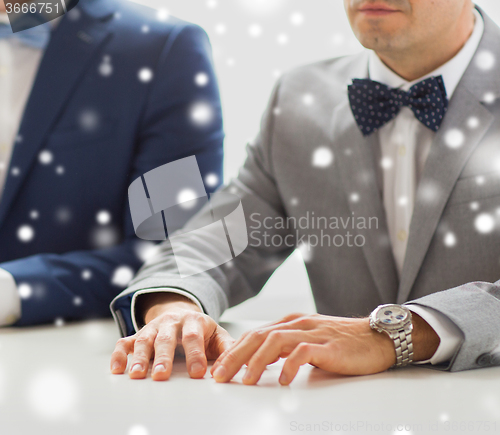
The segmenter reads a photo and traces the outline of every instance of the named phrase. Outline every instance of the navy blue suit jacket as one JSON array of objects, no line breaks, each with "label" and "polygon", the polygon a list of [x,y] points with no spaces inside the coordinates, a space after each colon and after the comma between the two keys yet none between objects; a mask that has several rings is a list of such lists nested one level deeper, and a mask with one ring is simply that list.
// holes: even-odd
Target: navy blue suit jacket
[{"label": "navy blue suit jacket", "polygon": [[[158,20],[154,10],[122,0],[81,0],[73,12],[63,18],[54,31],[45,53],[24,113],[0,205],[0,266],[12,274],[18,285],[25,283],[32,287],[32,295],[22,300],[22,316],[17,326],[53,322],[55,318],[76,319],[110,316],[109,303],[124,287],[113,276],[117,269],[124,266],[136,271],[141,265],[127,200],[128,184],[146,172],[166,163],[195,154],[203,177],[212,172],[222,181],[222,149],[223,137],[220,101],[207,35],[199,27],[172,17],[165,21]],[[214,118],[208,125],[198,125],[190,119],[190,108],[198,102],[210,103]],[[19,228],[26,225],[33,227],[35,237],[27,243],[18,237]],[[206,86],[196,86],[194,78],[198,72],[205,72],[210,79]],[[102,226],[95,218],[103,209],[111,214],[111,222]],[[206,186],[209,193],[217,186]],[[151,79],[144,69],[153,72]]]}]

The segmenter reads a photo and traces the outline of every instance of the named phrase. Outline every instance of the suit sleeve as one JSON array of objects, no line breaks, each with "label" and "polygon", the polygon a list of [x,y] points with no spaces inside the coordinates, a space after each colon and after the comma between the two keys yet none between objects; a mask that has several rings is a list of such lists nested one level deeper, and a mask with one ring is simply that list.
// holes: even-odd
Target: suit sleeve
[{"label": "suit sleeve", "polygon": [[450,361],[453,356],[459,349],[463,337],[460,329],[445,315],[433,309],[419,305],[406,304],[409,309],[414,313],[418,314],[424,320],[432,327],[438,336],[440,341],[436,352],[427,360],[416,362],[413,363],[417,364],[425,364],[430,363],[434,365],[443,364]]},{"label": "suit sleeve", "polygon": [[[156,67],[146,102],[138,126],[135,154],[130,164],[128,185],[146,172],[164,164],[188,156],[195,156],[204,180],[207,174],[214,174],[217,180],[222,180],[222,159],[223,131],[220,98],[208,38],[203,30],[198,26],[182,23],[176,26],[167,38]],[[28,284],[32,289],[30,297],[22,299],[21,317],[15,325],[30,325],[54,321],[57,317],[67,320],[110,316],[109,303],[128,283],[143,262],[140,252],[142,242],[135,237],[129,209],[127,204],[123,210],[121,243],[110,248],[90,251],[69,252],[61,255],[44,254],[0,264],[0,268],[10,273],[18,284]],[[191,107],[198,101],[203,101],[211,107],[210,121],[201,125],[193,123],[189,115]],[[194,76],[203,71],[209,78],[204,87],[194,85]],[[123,191],[123,197],[116,199],[126,204],[127,192]],[[209,192],[217,187],[213,182],[206,187]]]},{"label": "suit sleeve", "polygon": [[436,310],[446,316],[461,330],[463,337],[458,349],[454,354],[451,361],[441,366],[442,370],[459,371],[496,365],[500,365],[500,280],[494,283],[473,282],[451,289],[435,293],[410,302],[418,305]]},{"label": "suit sleeve", "polygon": [[[134,313],[122,309],[125,300],[130,299],[134,293],[146,289],[176,288],[192,294],[201,304],[205,312],[217,321],[224,310],[256,295],[277,268],[292,253],[296,246],[295,236],[289,230],[276,225],[271,226],[265,223],[287,216],[273,175],[272,154],[274,108],[278,105],[279,83],[274,91],[267,109],[262,119],[261,130],[257,137],[247,148],[247,159],[238,176],[219,192],[235,195],[241,201],[244,217],[244,229],[248,235],[248,246],[232,260],[217,267],[211,268],[212,260],[220,255],[218,249],[222,247],[214,241],[213,234],[208,231],[204,234],[195,231],[204,226],[204,222],[210,221],[210,216],[224,216],[225,200],[214,197],[211,202],[211,207],[204,208],[183,228],[184,242],[173,251],[170,241],[162,243],[159,254],[147,261],[129,287],[113,301],[111,307],[123,336],[134,334],[134,329],[127,326],[133,324],[130,320]],[[206,271],[190,276],[183,276],[179,273],[178,264],[206,267]],[[273,238],[278,240],[283,243],[273,243]],[[233,228],[228,228],[229,235]]]}]

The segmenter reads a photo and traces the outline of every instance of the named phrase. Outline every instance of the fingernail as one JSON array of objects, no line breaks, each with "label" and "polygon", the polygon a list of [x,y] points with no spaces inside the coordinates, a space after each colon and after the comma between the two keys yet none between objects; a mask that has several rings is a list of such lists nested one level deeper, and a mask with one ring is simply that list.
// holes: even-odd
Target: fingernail
[{"label": "fingernail", "polygon": [[165,366],[162,364],[157,364],[154,369],[153,374],[156,374],[161,372],[165,372],[166,370]]},{"label": "fingernail", "polygon": [[192,364],[191,369],[191,373],[197,373],[202,371],[203,369],[203,365],[201,363],[197,362],[196,362]]},{"label": "fingernail", "polygon": [[280,384],[288,384],[288,380],[286,375],[283,373],[282,373],[279,379]]},{"label": "fingernail", "polygon": [[135,372],[142,371],[142,366],[140,364],[136,364],[131,368],[130,372]]},{"label": "fingernail", "polygon": [[247,369],[244,375],[243,380],[243,381],[247,381],[251,380],[252,376],[252,372],[248,369]]},{"label": "fingernail", "polygon": [[225,368],[223,366],[219,366],[215,371],[213,376],[215,377],[213,378],[223,378],[225,376],[226,372]]},{"label": "fingernail", "polygon": [[219,366],[219,364],[212,366],[211,370],[210,368],[210,372],[212,376],[213,378],[214,376],[214,374],[217,369]]},{"label": "fingernail", "polygon": [[112,371],[114,371],[120,369],[121,365],[119,362],[115,362],[112,367]]}]

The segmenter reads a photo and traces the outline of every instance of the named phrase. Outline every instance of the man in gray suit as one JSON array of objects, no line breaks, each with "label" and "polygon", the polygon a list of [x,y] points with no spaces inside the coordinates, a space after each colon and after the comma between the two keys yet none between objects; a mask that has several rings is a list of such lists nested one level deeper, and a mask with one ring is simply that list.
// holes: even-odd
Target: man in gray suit
[{"label": "man in gray suit", "polygon": [[[220,248],[210,235],[196,233],[213,214],[206,208],[187,225],[181,246],[165,243],[158,254],[146,263],[128,289],[111,304],[123,336],[112,355],[111,370],[116,374],[125,372],[128,354],[133,354],[130,378],[144,378],[154,352],[153,380],[166,380],[170,377],[175,348],[181,344],[185,351],[188,371],[193,379],[205,375],[208,359],[217,358],[211,373],[218,382],[228,382],[246,363],[245,384],[256,384],[267,364],[286,356],[279,383],[289,385],[301,365],[309,363],[328,371],[344,374],[369,374],[415,362],[455,371],[497,364],[500,341],[500,150],[500,80],[496,68],[500,53],[500,29],[469,0],[344,0],[349,19],[357,38],[368,50],[360,54],[321,62],[294,70],[280,78],[263,119],[261,132],[248,149],[248,158],[239,175],[224,191],[237,194],[244,210],[249,246],[230,262],[211,269],[209,264]],[[319,315],[294,314],[245,335],[236,342],[215,322],[225,309],[257,294],[269,277],[299,244],[309,247],[307,268]],[[224,198],[213,198],[212,209],[216,212],[227,205]],[[194,273],[183,274],[180,265],[191,265]],[[228,235],[237,230],[226,222]]]}]

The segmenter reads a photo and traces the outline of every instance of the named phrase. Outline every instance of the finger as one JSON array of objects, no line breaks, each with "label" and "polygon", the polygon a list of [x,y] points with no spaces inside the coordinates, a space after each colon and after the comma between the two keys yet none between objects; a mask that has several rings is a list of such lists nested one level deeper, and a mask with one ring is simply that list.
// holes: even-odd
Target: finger
[{"label": "finger", "polygon": [[209,349],[210,351],[210,358],[216,358],[214,365],[220,363],[229,350],[237,344],[241,339],[236,340],[221,326],[217,324],[217,327],[212,337],[211,337]]},{"label": "finger", "polygon": [[[212,366],[212,367],[210,371],[213,377],[213,374],[217,368],[220,364],[221,359],[217,359]],[[282,356],[281,355],[277,357],[271,362],[268,364],[273,364],[279,361]],[[226,352],[222,354],[221,353],[221,358],[226,357],[224,356],[228,353]],[[244,365],[247,365],[247,362],[245,362]]]},{"label": "finger", "polygon": [[286,360],[284,365],[282,371],[279,381],[281,385],[288,385],[292,382],[301,366],[308,363],[320,367],[328,356],[329,358],[327,347],[319,344],[301,343],[294,350]]},{"label": "finger", "polygon": [[220,360],[220,363],[213,372],[214,379],[218,382],[227,382],[232,379],[246,361],[254,354],[264,341],[267,336],[268,332],[260,329],[252,330],[240,343],[237,343],[228,350],[223,359]]},{"label": "finger", "polygon": [[209,351],[210,351],[209,358],[212,359],[217,358],[223,353],[228,350],[234,345],[236,341],[225,329],[218,325],[215,332],[211,338],[210,342]]},{"label": "finger", "polygon": [[[248,334],[252,332],[251,330],[243,333],[237,340],[233,340],[233,342],[225,351],[229,350],[232,347],[234,347],[241,343],[248,335]],[[222,353],[217,359],[217,361],[221,361],[222,359]],[[222,352],[226,354],[228,353],[226,352]]]},{"label": "finger", "polygon": [[207,326],[203,320],[200,321],[200,317],[190,317],[185,320],[182,331],[182,346],[183,346],[186,358],[186,363],[189,375],[193,378],[201,378],[205,375],[207,367],[207,360],[205,352],[205,332],[204,328]]},{"label": "finger", "polygon": [[[254,329],[255,330],[250,330],[243,333],[237,340],[233,341],[231,347],[235,347],[247,339],[248,335],[252,333],[254,331],[258,329],[261,330],[266,330],[270,327],[270,330],[275,329],[272,327],[280,323],[284,319],[281,319],[281,320],[277,322],[273,322]],[[226,351],[223,356],[223,354],[222,354],[218,357],[216,363],[220,363],[220,362],[227,353]]]},{"label": "finger", "polygon": [[172,323],[160,326],[158,333],[156,336],[154,344],[154,350],[155,354],[152,372],[152,378],[156,381],[162,381],[167,380],[170,378],[172,371],[175,352],[177,345],[177,339],[180,334],[180,325]]},{"label": "finger", "polygon": [[253,330],[246,333],[240,338],[224,356],[216,361],[216,367],[212,373],[217,382],[227,382],[239,371],[242,365],[247,363],[266,338],[268,334],[275,330],[313,330],[317,325],[317,319],[309,315],[300,317],[297,313],[296,315],[289,315],[297,318],[288,322]]},{"label": "finger", "polygon": [[154,343],[158,329],[151,327],[146,327],[138,333],[134,343],[133,355],[131,363],[129,375],[131,379],[141,379],[146,377],[152,355],[154,348]]},{"label": "finger", "polygon": [[221,344],[221,348],[225,349],[224,350],[213,364],[211,368],[210,372],[212,376],[217,368],[230,350],[234,345],[235,344],[235,340],[231,338],[231,340],[226,340],[222,343]]},{"label": "finger", "polygon": [[211,368],[210,373],[213,375],[218,366],[222,363],[221,362],[225,357],[231,348],[233,346],[229,346],[225,351],[220,354],[220,355],[214,363]]},{"label": "finger", "polygon": [[236,341],[225,329],[218,325],[214,334],[211,338],[206,354],[207,354],[207,359],[211,360],[216,358],[216,360],[212,366],[210,373],[213,375],[214,370],[216,369],[224,355],[232,348]]},{"label": "finger", "polygon": [[[310,316],[302,313],[293,313],[287,315],[283,317],[277,321],[270,322],[270,323],[265,324],[254,329],[273,330],[280,326],[301,318],[306,318]],[[238,344],[246,338],[253,330],[245,331],[236,342],[235,344]]]},{"label": "finger", "polygon": [[314,335],[304,331],[288,330],[275,330],[268,335],[265,341],[251,358],[248,364],[248,367],[243,378],[243,383],[249,385],[256,384],[259,380],[267,366],[273,362],[284,352],[291,353],[299,344],[304,342],[311,343],[317,343],[320,341]]},{"label": "finger", "polygon": [[135,337],[133,336],[119,339],[111,356],[111,360],[110,364],[111,368],[111,372],[114,374],[123,374],[126,369],[128,356],[133,350]]}]

